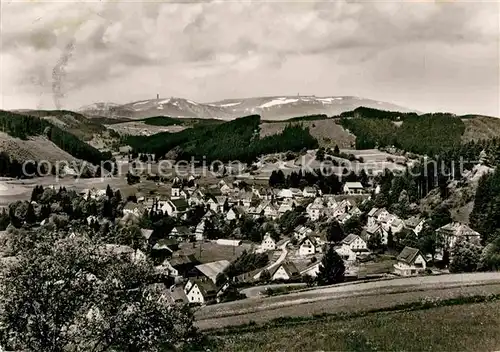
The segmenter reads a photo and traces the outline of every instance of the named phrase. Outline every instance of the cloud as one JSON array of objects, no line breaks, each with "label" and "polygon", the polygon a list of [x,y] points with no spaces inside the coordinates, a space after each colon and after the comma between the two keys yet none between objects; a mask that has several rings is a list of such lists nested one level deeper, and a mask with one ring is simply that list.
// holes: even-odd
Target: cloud
[{"label": "cloud", "polygon": [[[342,89],[391,101],[394,92],[414,91],[414,85],[433,87],[445,81],[449,89],[468,94],[467,83],[478,79],[467,74],[468,64],[465,60],[449,65],[453,57],[466,57],[471,46],[478,45],[483,53],[490,57],[498,47],[498,3],[381,2],[361,1],[310,2],[172,3],[157,2],[137,3],[127,2],[35,3],[11,3],[3,6],[2,57],[20,58],[21,65],[7,59],[9,67],[2,66],[2,70],[16,71],[16,75],[9,75],[9,81],[2,77],[2,83],[11,87],[8,95],[13,96],[18,89],[40,97],[45,105],[52,94],[52,70],[58,71],[55,88],[56,104],[73,107],[116,96],[121,101],[139,99],[161,89],[178,93],[189,98],[214,100],[237,95],[284,94],[281,89],[301,90],[301,84],[311,90],[311,94],[347,94]],[[425,82],[415,74],[415,57],[421,57],[423,52],[435,67],[454,67],[465,72],[454,81],[436,73]],[[477,74],[491,77],[498,66],[488,60],[477,58],[484,66]],[[391,85],[400,83],[398,90],[373,86],[373,76]],[[493,112],[495,104],[491,83],[487,83],[488,110]],[[433,96],[428,96],[425,105],[432,107]],[[400,100],[411,105],[412,101],[397,94]],[[440,48],[445,48],[449,56],[439,55]],[[12,104],[4,97],[3,104],[8,107]],[[74,43],[69,57],[69,43]],[[450,110],[456,107],[449,100]],[[425,49],[431,47],[438,50],[434,52]]]}]

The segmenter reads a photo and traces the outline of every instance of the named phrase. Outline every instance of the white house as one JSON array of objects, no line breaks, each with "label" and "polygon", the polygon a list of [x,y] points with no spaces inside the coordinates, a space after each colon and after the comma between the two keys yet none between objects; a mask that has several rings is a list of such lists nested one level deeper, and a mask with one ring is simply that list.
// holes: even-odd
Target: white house
[{"label": "white house", "polygon": [[265,252],[266,251],[271,251],[276,249],[276,241],[268,234],[266,234],[261,244],[261,250]]},{"label": "white house", "polygon": [[185,214],[188,209],[189,206],[185,199],[179,198],[178,199],[174,199],[165,201],[159,201],[158,205],[159,209],[170,216],[175,217],[180,217],[184,214]]},{"label": "white house", "polygon": [[311,237],[309,236],[305,236],[298,244],[299,248],[298,253],[299,256],[305,256],[312,255],[316,253],[316,244],[315,240]]},{"label": "white house", "polygon": [[311,203],[307,206],[306,211],[309,217],[312,221],[316,221],[319,219],[323,212],[324,206],[322,202],[321,198],[317,198],[314,202]]},{"label": "white house", "polygon": [[405,247],[402,251],[397,258],[397,262],[394,266],[394,270],[397,275],[405,276],[409,276],[421,274],[425,272],[426,268],[426,261],[422,254],[421,254],[419,250],[411,247]]},{"label": "white house", "polygon": [[365,241],[358,235],[351,234],[343,239],[339,248],[336,248],[337,253],[345,260],[350,261],[354,261],[359,253],[367,253],[368,251],[367,245]]},{"label": "white house", "polygon": [[172,229],[172,230],[169,235],[170,238],[175,238],[181,240],[187,241],[191,239],[193,236],[192,232],[190,231],[188,227],[184,226],[177,226]]},{"label": "white house", "polygon": [[284,262],[274,268],[274,271],[270,272],[272,281],[279,280],[289,280],[299,276],[300,274],[293,262]]},{"label": "white house", "polygon": [[311,187],[305,187],[302,193],[303,197],[308,197],[308,198],[312,197],[316,197],[318,193],[316,189],[317,188]]},{"label": "white house", "polygon": [[457,241],[461,240],[477,244],[479,244],[481,239],[481,235],[475,231],[465,224],[457,222],[453,222],[446,225],[436,230],[439,234],[443,236],[445,248],[449,250],[453,249]]},{"label": "white house", "polygon": [[294,197],[293,193],[291,189],[283,189],[278,193],[278,197],[281,198],[292,198]]},{"label": "white house", "polygon": [[360,182],[346,182],[343,187],[343,193],[346,194],[354,195],[355,194],[360,194],[364,193],[364,188]]},{"label": "white house", "polygon": [[226,220],[230,221],[240,219],[241,217],[244,213],[241,208],[237,207],[232,207],[226,214]]},{"label": "white house", "polygon": [[423,228],[425,224],[425,219],[422,219],[418,217],[415,216],[408,219],[404,220],[404,227],[411,230],[418,236],[423,229]]},{"label": "white house", "polygon": [[186,295],[189,303],[194,304],[194,303],[203,304],[216,299],[217,289],[214,283],[210,280],[189,279],[189,280],[184,289]]},{"label": "white house", "polygon": [[180,198],[181,185],[172,185],[171,192],[171,197],[172,199],[176,198]]}]

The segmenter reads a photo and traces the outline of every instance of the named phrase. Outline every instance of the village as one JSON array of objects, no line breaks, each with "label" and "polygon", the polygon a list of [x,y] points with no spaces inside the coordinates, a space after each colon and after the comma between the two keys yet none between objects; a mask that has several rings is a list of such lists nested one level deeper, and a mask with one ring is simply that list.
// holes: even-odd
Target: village
[{"label": "village", "polygon": [[[446,265],[435,264],[447,259],[457,240],[480,243],[480,235],[465,224],[452,221],[434,230],[441,240],[431,253],[424,253],[414,246],[406,245],[404,238],[410,233],[416,240],[426,226],[427,219],[419,214],[402,218],[384,208],[375,208],[373,200],[381,190],[377,183],[344,182],[340,194],[323,194],[318,187],[308,186],[301,188],[278,188],[248,185],[244,181],[221,179],[210,185],[199,186],[195,175],[184,179],[176,177],[169,183],[170,194],[161,196],[139,193],[129,198],[123,208],[123,218],[146,218],[163,214],[173,220],[163,228],[169,228],[159,236],[152,228],[141,228],[141,233],[147,242],[157,271],[168,278],[164,283],[164,296],[173,303],[210,304],[244,298],[248,287],[261,287],[257,294],[266,294],[266,287],[281,287],[292,290],[306,289],[317,276],[326,250],[332,246],[345,263],[345,281],[388,279],[403,276],[428,275],[447,273]],[[104,198],[106,191],[91,189],[80,192],[83,197]],[[146,258],[145,254],[139,248],[131,253],[137,258]],[[402,241],[397,240],[401,234],[405,234]],[[88,223],[98,220],[89,218]]]}]

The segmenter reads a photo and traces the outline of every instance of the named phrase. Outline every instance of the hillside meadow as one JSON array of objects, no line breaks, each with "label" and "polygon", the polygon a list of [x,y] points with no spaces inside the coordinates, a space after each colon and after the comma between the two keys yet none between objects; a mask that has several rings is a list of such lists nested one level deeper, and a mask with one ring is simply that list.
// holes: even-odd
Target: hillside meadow
[{"label": "hillside meadow", "polygon": [[235,332],[213,338],[217,351],[287,351],[291,352],[318,351],[492,351],[500,349],[500,301],[448,306],[421,310],[409,311],[381,312],[350,319],[327,318],[307,321],[303,323],[239,333]]}]

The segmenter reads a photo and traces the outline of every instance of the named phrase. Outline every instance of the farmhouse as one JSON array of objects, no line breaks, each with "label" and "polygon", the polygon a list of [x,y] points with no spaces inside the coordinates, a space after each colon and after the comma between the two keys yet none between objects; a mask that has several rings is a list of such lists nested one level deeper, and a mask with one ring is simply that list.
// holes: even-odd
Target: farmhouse
[{"label": "farmhouse", "polygon": [[346,194],[354,195],[355,194],[360,194],[364,193],[364,188],[360,182],[346,182],[344,185],[343,189],[343,193]]},{"label": "farmhouse", "polygon": [[285,262],[275,267],[275,268],[271,273],[271,279],[272,281],[281,280],[289,280],[298,277],[300,274],[293,262]]},{"label": "farmhouse", "polygon": [[403,276],[409,276],[421,274],[425,272],[426,266],[426,261],[418,249],[406,246],[402,251],[397,258],[397,262],[394,266],[394,270],[396,274]]},{"label": "farmhouse", "polygon": [[276,241],[269,235],[271,234],[266,234],[261,244],[261,250],[265,252],[266,251],[271,251],[276,249]]},{"label": "farmhouse", "polygon": [[182,241],[189,241],[192,237],[193,239],[193,234],[189,229],[188,227],[184,226],[177,226],[172,229],[172,230],[169,235],[170,238],[174,238],[179,240]]},{"label": "farmhouse", "polygon": [[313,187],[305,187],[303,190],[302,195],[307,198],[316,197],[316,196],[318,193],[318,191]]},{"label": "farmhouse", "polygon": [[341,246],[338,248],[336,248],[337,253],[346,261],[355,261],[359,253],[368,253],[367,245],[365,241],[358,235],[350,234],[341,242]]},{"label": "farmhouse", "polygon": [[418,236],[420,232],[421,232],[423,228],[425,223],[425,219],[422,219],[416,216],[415,216],[403,221],[404,222],[404,227],[407,229],[411,230]]},{"label": "farmhouse", "polygon": [[179,217],[186,213],[188,209],[188,204],[185,199],[180,198],[178,199],[174,199],[163,202],[160,209],[165,213],[173,217]]},{"label": "farmhouse", "polygon": [[201,304],[207,303],[215,300],[217,293],[217,289],[215,285],[211,280],[189,279],[184,289],[184,291],[187,297],[188,301],[192,304],[196,303]]},{"label": "farmhouse", "polygon": [[299,248],[298,253],[299,256],[307,256],[316,253],[316,241],[310,236],[305,236],[298,244]]},{"label": "farmhouse", "polygon": [[312,221],[317,221],[320,217],[323,211],[324,207],[323,203],[321,198],[316,198],[315,201],[307,206],[306,211],[309,217]]},{"label": "farmhouse", "polygon": [[481,235],[475,231],[465,224],[457,222],[453,222],[442,227],[435,231],[443,236],[444,241],[444,245],[446,249],[453,249],[453,248],[458,240],[462,240],[473,243],[479,244],[481,239]]},{"label": "farmhouse", "polygon": [[226,214],[226,220],[230,221],[240,219],[243,214],[244,216],[244,212],[241,207],[232,207]]}]

